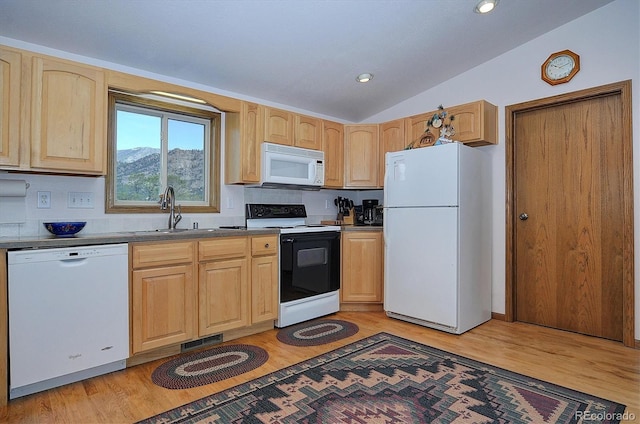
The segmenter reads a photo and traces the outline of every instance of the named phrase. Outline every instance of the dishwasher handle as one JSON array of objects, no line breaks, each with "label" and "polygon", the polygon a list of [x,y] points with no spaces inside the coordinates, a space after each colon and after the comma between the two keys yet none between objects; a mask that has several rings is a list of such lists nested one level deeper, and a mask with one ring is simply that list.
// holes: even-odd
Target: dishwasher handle
[{"label": "dishwasher handle", "polygon": [[59,261],[60,263],[66,266],[74,266],[84,264],[89,259],[85,257],[73,257],[75,258],[61,259]]}]

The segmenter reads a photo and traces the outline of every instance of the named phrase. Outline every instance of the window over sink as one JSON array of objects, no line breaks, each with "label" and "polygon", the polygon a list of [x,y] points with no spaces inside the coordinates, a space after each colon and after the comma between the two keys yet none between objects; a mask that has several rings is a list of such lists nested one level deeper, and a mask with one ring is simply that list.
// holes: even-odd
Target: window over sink
[{"label": "window over sink", "polygon": [[106,213],[162,213],[159,207],[160,196],[168,185],[173,186],[176,196],[176,203],[180,204],[183,212],[219,212],[219,161],[221,112],[207,105],[203,106],[183,101],[164,99],[156,95],[141,95],[109,91],[108,166],[106,190]]}]

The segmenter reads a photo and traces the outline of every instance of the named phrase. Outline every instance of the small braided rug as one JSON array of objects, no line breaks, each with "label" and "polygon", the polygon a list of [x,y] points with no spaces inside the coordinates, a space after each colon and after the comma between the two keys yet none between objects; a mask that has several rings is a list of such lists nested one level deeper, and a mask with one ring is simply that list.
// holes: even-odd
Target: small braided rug
[{"label": "small braided rug", "polygon": [[359,331],[359,327],[355,324],[343,320],[327,319],[320,319],[306,322],[281,329],[277,335],[277,339],[286,344],[297,346],[315,346],[324,344],[352,336]]},{"label": "small braided rug", "polygon": [[223,380],[250,371],[264,364],[268,358],[268,353],[260,347],[250,345],[238,344],[232,345],[215,347],[207,350],[191,354],[184,354],[161,365],[153,371],[151,378],[155,384],[169,389],[182,389],[200,386]]}]

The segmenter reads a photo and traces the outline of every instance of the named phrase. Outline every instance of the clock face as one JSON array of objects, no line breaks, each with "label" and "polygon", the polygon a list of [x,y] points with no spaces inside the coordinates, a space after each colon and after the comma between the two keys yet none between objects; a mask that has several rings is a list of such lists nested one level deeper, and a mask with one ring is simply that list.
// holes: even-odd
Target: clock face
[{"label": "clock face", "polygon": [[548,64],[546,68],[546,74],[550,79],[557,80],[567,77],[575,67],[575,63],[574,59],[570,56],[566,55],[560,55],[551,60]]},{"label": "clock face", "polygon": [[544,81],[552,85],[555,85],[565,83],[571,80],[580,70],[580,60],[579,55],[569,50],[564,50],[551,54],[549,57],[541,66],[541,76]]}]

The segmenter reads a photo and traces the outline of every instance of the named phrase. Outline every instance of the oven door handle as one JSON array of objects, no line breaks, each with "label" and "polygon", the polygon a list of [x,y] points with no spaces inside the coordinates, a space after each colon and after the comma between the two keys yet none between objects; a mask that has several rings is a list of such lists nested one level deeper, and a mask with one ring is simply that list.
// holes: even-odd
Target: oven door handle
[{"label": "oven door handle", "polygon": [[283,238],[285,239],[281,239],[281,243],[292,243],[296,240],[292,238]]}]

